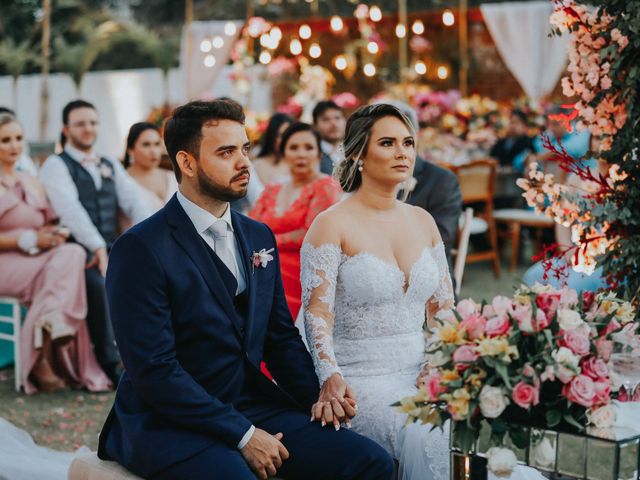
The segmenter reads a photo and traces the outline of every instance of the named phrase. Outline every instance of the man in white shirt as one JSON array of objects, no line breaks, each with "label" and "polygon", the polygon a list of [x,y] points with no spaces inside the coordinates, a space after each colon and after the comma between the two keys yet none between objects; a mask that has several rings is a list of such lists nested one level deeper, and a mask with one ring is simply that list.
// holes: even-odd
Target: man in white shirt
[{"label": "man in white shirt", "polygon": [[322,155],[320,168],[322,172],[331,175],[333,170],[333,165],[342,160],[343,153],[340,147],[345,134],[346,124],[346,119],[342,108],[334,102],[329,100],[319,102],[312,111],[313,125],[319,133],[322,139],[321,145]]},{"label": "man in white shirt", "polygon": [[66,141],[63,152],[49,157],[41,167],[40,177],[52,205],[62,224],[69,228],[74,240],[85,247],[88,252],[87,272],[86,276],[88,305],[87,322],[98,361],[109,377],[117,384],[117,367],[119,360],[108,312],[104,282],[108,260],[108,252],[118,233],[117,210],[121,209],[136,223],[144,219],[150,214],[137,186],[118,161],[105,158],[97,154],[93,148],[97,137],[98,115],[94,105],[82,100],[76,100],[66,105],[63,111],[63,137]]}]

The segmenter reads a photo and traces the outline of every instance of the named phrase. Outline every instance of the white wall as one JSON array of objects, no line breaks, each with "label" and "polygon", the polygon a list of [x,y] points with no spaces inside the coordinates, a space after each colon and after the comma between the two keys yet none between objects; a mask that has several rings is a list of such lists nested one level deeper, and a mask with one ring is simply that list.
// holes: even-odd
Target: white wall
[{"label": "white wall", "polygon": [[[133,123],[145,120],[152,108],[163,103],[164,95],[161,70],[156,69],[139,69],[133,70],[90,72],[84,77],[80,97],[95,104],[100,116],[100,129],[96,147],[98,152],[120,158],[123,154],[126,136],[129,128]],[[18,102],[17,115],[25,129],[25,134],[28,141],[39,141],[40,95],[40,75],[26,75],[19,78],[18,86]],[[62,123],[62,110],[65,104],[78,97],[73,82],[67,74],[50,74],[49,87],[49,120],[47,128],[47,140],[54,140],[58,138]],[[256,67],[251,73],[253,94],[249,100],[251,109],[258,112],[270,112],[272,107],[271,102],[270,87],[263,68]],[[210,92],[205,92],[202,97],[230,96],[236,98],[230,77],[231,67],[225,67]],[[182,72],[177,69],[170,72],[169,79],[170,101],[174,104],[184,103],[186,97]],[[0,76],[0,105],[13,109],[12,77]]]}]

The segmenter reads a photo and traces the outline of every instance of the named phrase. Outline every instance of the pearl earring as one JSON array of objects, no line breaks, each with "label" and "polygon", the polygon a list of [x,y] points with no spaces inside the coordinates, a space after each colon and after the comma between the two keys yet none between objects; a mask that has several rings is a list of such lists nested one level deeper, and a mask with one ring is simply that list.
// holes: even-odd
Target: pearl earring
[{"label": "pearl earring", "polygon": [[361,172],[363,171],[363,162],[364,164],[363,160],[359,160],[358,163],[358,171]]}]

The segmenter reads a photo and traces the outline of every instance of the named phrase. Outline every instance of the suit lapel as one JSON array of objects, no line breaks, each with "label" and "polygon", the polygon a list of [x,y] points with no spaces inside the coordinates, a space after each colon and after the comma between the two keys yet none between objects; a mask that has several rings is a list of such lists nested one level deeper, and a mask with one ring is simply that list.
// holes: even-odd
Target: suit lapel
[{"label": "suit lapel", "polygon": [[248,294],[248,304],[247,313],[245,321],[245,346],[247,341],[251,336],[252,322],[255,303],[256,292],[253,268],[251,264],[251,257],[253,252],[250,247],[249,242],[244,230],[241,215],[232,210],[232,222],[236,239],[240,249],[240,255],[242,259],[242,265],[244,269]]},{"label": "suit lapel", "polygon": [[175,194],[165,207],[168,222],[172,229],[172,236],[192,260],[200,272],[208,287],[223,308],[239,337],[243,338],[237,321],[235,307],[223,280],[209,254],[205,249],[207,248],[189,218],[180,205]]}]

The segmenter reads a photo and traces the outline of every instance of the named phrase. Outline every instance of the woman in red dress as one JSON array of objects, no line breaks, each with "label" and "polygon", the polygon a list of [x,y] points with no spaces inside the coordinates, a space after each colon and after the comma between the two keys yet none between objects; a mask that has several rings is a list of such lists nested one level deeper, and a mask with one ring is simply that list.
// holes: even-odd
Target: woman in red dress
[{"label": "woman in red dress", "polygon": [[275,234],[279,252],[284,289],[288,305],[295,322],[301,304],[300,263],[299,253],[302,243],[308,229],[317,215],[338,201],[343,193],[339,184],[329,176],[322,174],[319,170],[321,152],[320,147],[320,137],[310,124],[294,123],[284,132],[280,146],[281,154],[290,171],[291,179],[283,183],[274,183],[267,186],[251,211],[249,216],[268,225]]}]

